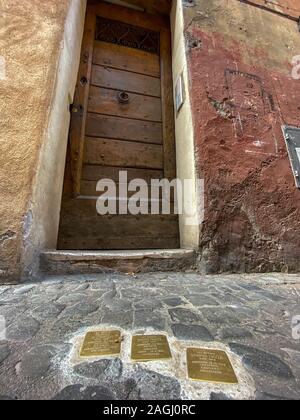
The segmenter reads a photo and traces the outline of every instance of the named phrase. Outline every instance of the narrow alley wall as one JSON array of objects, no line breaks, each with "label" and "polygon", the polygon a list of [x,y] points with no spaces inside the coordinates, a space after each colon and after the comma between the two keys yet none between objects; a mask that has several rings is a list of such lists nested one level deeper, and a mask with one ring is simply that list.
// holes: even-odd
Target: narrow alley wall
[{"label": "narrow alley wall", "polygon": [[25,243],[31,235],[33,219],[31,208],[33,197],[34,180],[36,176],[41,148],[45,140],[56,77],[57,67],[62,45],[65,21],[71,0],[49,0],[45,1],[37,0],[0,0],[0,53],[1,59],[0,100],[0,282],[12,282],[19,281],[24,267],[23,261]]},{"label": "narrow alley wall", "polygon": [[300,269],[300,191],[296,188],[282,132],[282,125],[300,126],[300,79],[292,75],[292,58],[300,55],[300,34],[297,20],[300,15],[300,0],[279,1],[253,0],[184,0],[185,27],[190,76],[190,86],[196,139],[198,176],[205,179],[206,201],[206,211],[201,237],[201,267],[205,272],[244,271],[295,271]]}]

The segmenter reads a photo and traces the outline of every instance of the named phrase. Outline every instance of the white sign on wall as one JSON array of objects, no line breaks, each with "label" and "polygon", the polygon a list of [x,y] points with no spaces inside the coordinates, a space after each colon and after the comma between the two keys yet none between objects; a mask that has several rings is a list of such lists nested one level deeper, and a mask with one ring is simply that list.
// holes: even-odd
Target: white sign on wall
[{"label": "white sign on wall", "polygon": [[291,126],[283,126],[283,131],[285,138],[286,144],[291,165],[292,172],[294,176],[296,185],[299,190],[300,188],[300,128]]},{"label": "white sign on wall", "polygon": [[300,148],[297,148],[295,149],[300,163]]},{"label": "white sign on wall", "polygon": [[185,93],[184,78],[183,74],[181,74],[176,83],[175,88],[175,97],[176,111],[178,114],[183,105],[185,101]]}]

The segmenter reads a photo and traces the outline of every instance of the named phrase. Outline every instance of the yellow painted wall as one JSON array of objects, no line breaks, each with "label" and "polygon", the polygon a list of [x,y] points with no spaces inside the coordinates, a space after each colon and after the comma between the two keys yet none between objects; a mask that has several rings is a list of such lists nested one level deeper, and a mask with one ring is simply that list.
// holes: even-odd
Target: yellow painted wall
[{"label": "yellow painted wall", "polygon": [[[5,72],[0,79],[0,256],[0,282],[10,282],[19,281],[23,269],[30,278],[34,271],[34,267],[30,267],[35,253],[49,238],[47,231],[54,230],[52,242],[55,236],[55,227],[41,219],[37,227],[35,214],[47,214],[47,209],[51,207],[53,198],[49,192],[58,195],[56,199],[60,200],[61,181],[56,182],[56,174],[61,177],[66,145],[62,143],[59,163],[51,159],[51,150],[57,146],[61,135],[65,137],[65,131],[68,124],[68,109],[72,94],[72,88],[60,94],[57,88],[60,82],[59,65],[71,55],[72,34],[81,30],[68,23],[68,16],[76,23],[73,16],[84,13],[85,0],[0,0],[0,55],[5,66]],[[66,127],[55,121],[55,103],[60,101],[61,105],[60,112],[66,114]],[[45,181],[42,192],[37,186],[43,178]]]}]

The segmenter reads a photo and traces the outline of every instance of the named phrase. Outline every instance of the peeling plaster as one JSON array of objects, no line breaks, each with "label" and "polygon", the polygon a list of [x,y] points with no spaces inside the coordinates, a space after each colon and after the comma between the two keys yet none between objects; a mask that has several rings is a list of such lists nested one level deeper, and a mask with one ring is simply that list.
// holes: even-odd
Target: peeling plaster
[{"label": "peeling plaster", "polygon": [[7,241],[12,239],[16,237],[16,233],[10,230],[9,230],[4,233],[0,235],[0,245],[1,245]]},{"label": "peeling plaster", "polygon": [[[226,2],[219,0],[197,0],[194,7],[185,7],[185,18],[186,38],[201,40],[201,48],[189,48],[188,58],[197,153],[197,168],[205,180],[206,203],[205,216],[201,237],[199,268],[205,273],[229,272],[300,271],[300,192],[296,189],[281,128],[282,124],[299,126],[299,105],[300,83],[292,78],[291,58],[300,52],[300,39],[297,24],[280,16],[237,1]],[[291,0],[290,4],[299,5],[296,1]]]},{"label": "peeling plaster", "polygon": [[24,217],[23,230],[23,236],[25,242],[30,236],[32,228],[33,220],[33,214],[31,210],[29,211],[28,211]]}]

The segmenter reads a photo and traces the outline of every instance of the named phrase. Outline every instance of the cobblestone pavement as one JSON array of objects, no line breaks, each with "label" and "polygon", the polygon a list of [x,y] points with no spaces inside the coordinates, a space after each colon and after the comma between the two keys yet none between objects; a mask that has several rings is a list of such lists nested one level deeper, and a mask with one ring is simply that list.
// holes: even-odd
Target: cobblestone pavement
[{"label": "cobblestone pavement", "polygon": [[[0,286],[0,321],[6,321],[6,337],[0,332],[0,399],[226,399],[300,399],[300,328],[291,324],[300,314],[300,277],[292,275],[253,275],[201,276],[194,273],[157,273],[133,276],[117,274],[84,276],[47,277],[43,282],[10,287]],[[227,350],[239,379],[239,386],[193,382],[187,379],[185,353],[187,345]],[[112,326],[122,329],[124,337],[121,357],[88,360],[79,358],[79,349],[86,331],[95,328],[106,328]],[[130,343],[132,333],[162,332],[168,335],[174,359],[165,362],[133,363],[130,359]]]}]

